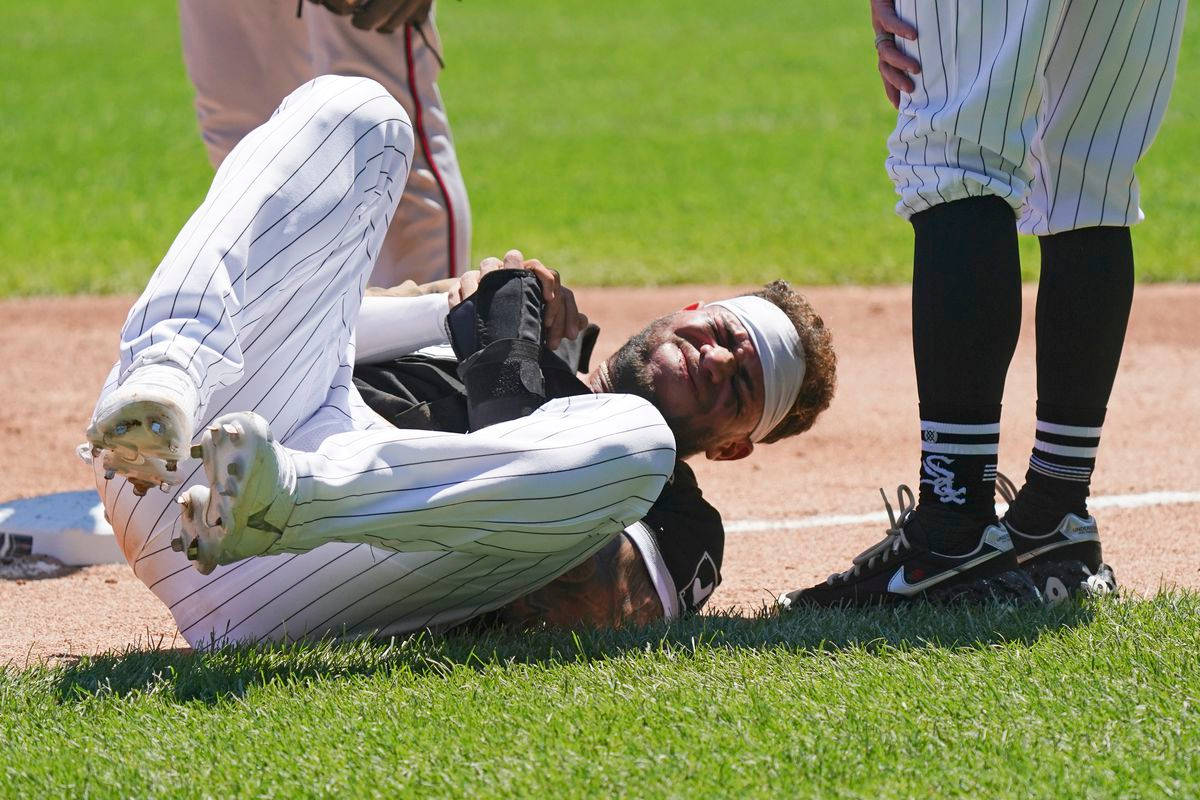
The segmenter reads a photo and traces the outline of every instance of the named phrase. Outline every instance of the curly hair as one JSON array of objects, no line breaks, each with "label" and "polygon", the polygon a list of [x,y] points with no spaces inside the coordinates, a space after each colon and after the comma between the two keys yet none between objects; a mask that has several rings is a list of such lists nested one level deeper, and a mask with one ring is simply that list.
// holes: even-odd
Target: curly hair
[{"label": "curly hair", "polygon": [[804,432],[811,428],[819,414],[830,406],[836,387],[836,355],[833,349],[831,334],[821,318],[804,297],[791,288],[787,281],[777,279],[753,294],[769,301],[784,311],[798,331],[805,355],[805,375],[794,406],[785,418],[762,439],[763,443],[772,443]]}]

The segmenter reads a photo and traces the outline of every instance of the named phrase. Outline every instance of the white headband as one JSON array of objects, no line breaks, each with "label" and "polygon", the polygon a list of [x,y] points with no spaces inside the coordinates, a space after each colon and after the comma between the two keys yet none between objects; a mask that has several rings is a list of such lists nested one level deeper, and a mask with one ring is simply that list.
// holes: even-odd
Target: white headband
[{"label": "white headband", "polygon": [[759,442],[783,420],[794,405],[805,375],[805,362],[803,348],[798,331],[788,316],[779,307],[762,297],[748,295],[710,303],[730,311],[742,324],[750,335],[763,369],[764,405],[762,417],[751,435],[752,442]]}]

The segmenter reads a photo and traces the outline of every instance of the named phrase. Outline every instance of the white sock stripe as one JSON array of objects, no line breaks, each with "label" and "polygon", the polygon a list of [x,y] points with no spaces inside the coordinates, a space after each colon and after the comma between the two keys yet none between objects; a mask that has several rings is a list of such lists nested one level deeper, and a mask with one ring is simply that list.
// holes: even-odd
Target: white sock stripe
[{"label": "white sock stripe", "polygon": [[1040,467],[1047,470],[1051,470],[1067,474],[1090,476],[1093,470],[1091,466],[1084,466],[1064,465],[1042,459],[1032,455],[1029,462],[1031,467]]},{"label": "white sock stripe", "polygon": [[1073,483],[1079,483],[1085,485],[1091,483],[1088,479],[1077,477],[1070,477],[1045,473],[1041,470],[1034,468],[1032,471],[1054,480]]},{"label": "white sock stripe", "polygon": [[1054,434],[1086,438],[1095,438],[1101,436],[1102,427],[1098,426],[1094,427],[1065,425],[1037,420],[1036,425],[1036,431]]},{"label": "white sock stripe", "polygon": [[1077,458],[1095,459],[1098,452],[1098,447],[1075,447],[1046,442],[1039,439],[1035,439],[1034,448],[1048,454]]},{"label": "white sock stripe", "polygon": [[946,454],[951,455],[998,455],[999,443],[971,444],[966,444],[935,442],[926,442],[922,441],[922,453]]},{"label": "white sock stripe", "polygon": [[1073,472],[1082,474],[1091,472],[1094,467],[1086,465],[1073,465],[1063,464],[1034,455],[1030,459],[1030,463],[1039,464],[1052,468],[1064,471]]},{"label": "white sock stripe", "polygon": [[966,434],[971,435],[984,435],[991,434],[1000,435],[1000,423],[972,424],[949,423],[933,421],[921,420],[921,431],[933,431],[939,433]]},{"label": "white sock stripe", "polygon": [[1086,483],[1090,483],[1090,474],[1086,475],[1062,474],[1048,469],[1041,465],[1030,463],[1030,469],[1053,479],[1075,482]]},{"label": "white sock stripe", "polygon": [[1087,477],[1092,474],[1092,469],[1069,469],[1048,461],[1043,461],[1039,458],[1035,460],[1030,458],[1030,467],[1049,471],[1063,475],[1067,475]]}]

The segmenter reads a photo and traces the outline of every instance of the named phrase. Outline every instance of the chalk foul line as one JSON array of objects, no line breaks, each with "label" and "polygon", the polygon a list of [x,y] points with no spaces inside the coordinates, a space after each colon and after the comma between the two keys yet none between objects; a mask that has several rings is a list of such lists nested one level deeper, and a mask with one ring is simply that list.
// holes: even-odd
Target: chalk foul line
[{"label": "chalk foul line", "polygon": [[[724,525],[726,533],[757,532],[860,525],[880,523],[887,524],[889,519],[884,511],[851,515],[813,515],[791,518],[733,520]],[[1088,500],[1088,509],[1117,508],[1121,509],[1192,504],[1200,503],[1200,492],[1170,491],[1156,491],[1143,493],[1093,497]],[[1002,503],[997,505],[998,513],[1003,513],[1008,506]]]}]

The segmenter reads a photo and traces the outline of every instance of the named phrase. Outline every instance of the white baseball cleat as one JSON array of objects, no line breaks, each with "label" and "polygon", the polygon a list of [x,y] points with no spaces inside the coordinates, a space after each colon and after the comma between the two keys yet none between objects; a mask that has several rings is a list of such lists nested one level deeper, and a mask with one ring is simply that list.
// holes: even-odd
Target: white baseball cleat
[{"label": "white baseball cleat", "polygon": [[153,486],[166,489],[182,480],[177,473],[177,462],[187,457],[187,446],[190,441],[198,393],[189,376],[179,368],[163,365],[149,365],[133,371],[123,383],[102,400],[86,433],[88,441],[78,447],[77,453],[88,463],[99,457],[107,480],[121,474],[131,481],[135,494],[142,495]]},{"label": "white baseball cleat", "polygon": [[171,542],[173,549],[185,554],[202,574],[209,574],[215,567],[266,553],[281,537],[294,504],[295,468],[289,456],[273,438],[266,419],[252,412],[235,412],[218,418],[201,434],[200,443],[191,448],[191,456],[202,458],[205,472],[211,487],[193,486],[176,499],[181,506],[182,535]]}]

